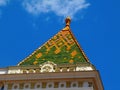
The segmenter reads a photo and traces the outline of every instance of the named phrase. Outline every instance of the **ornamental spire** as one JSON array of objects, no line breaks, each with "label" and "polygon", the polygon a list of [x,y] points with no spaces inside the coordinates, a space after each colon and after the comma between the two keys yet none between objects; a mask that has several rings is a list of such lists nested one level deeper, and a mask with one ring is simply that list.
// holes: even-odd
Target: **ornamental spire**
[{"label": "ornamental spire", "polygon": [[70,26],[71,18],[68,16],[65,20],[66,24],[65,28],[62,29],[64,30],[70,30]]},{"label": "ornamental spire", "polygon": [[69,16],[65,19],[66,25],[66,26],[70,26],[71,18]]}]

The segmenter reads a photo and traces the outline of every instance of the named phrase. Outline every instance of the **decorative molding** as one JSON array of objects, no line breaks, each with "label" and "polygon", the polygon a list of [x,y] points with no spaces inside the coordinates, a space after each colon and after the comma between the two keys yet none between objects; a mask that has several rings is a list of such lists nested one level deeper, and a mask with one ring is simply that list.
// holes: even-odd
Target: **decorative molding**
[{"label": "decorative molding", "polygon": [[17,74],[32,73],[39,73],[54,72],[69,72],[73,71],[71,72],[75,71],[73,72],[80,71],[91,71],[95,70],[95,68],[92,64],[88,63],[84,63],[72,64],[60,64],[58,65],[50,61],[48,61],[38,66],[32,66],[34,65],[30,66],[16,66],[12,67],[12,66],[7,68],[1,69],[0,70],[1,73],[0,74]]}]

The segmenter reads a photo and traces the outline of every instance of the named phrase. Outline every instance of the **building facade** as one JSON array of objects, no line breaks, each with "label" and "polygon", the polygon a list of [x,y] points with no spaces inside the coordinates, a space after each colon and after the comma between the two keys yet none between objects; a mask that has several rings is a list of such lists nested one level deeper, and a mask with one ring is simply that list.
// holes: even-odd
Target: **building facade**
[{"label": "building facade", "polygon": [[91,64],[78,43],[70,29],[70,23],[71,21],[69,17],[67,17],[65,21],[66,21],[66,26],[59,32],[44,44],[36,50],[33,53],[23,60],[16,66],[12,66],[5,68],[0,68],[0,89],[3,90],[50,90],[104,90],[103,87],[101,79],[99,73],[99,71]]}]

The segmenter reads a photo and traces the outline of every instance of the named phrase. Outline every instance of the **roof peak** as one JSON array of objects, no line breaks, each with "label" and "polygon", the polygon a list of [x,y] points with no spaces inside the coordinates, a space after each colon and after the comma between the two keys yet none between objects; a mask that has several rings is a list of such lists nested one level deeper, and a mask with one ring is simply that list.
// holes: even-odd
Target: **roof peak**
[{"label": "roof peak", "polygon": [[87,58],[77,42],[72,33],[70,30],[70,24],[71,20],[70,17],[68,17],[65,19],[66,25],[64,29],[63,29],[54,36],[44,44],[41,46],[30,55],[17,65],[39,65],[48,61],[53,62],[58,65],[59,64],[72,64],[83,63],[87,63],[89,62]]}]

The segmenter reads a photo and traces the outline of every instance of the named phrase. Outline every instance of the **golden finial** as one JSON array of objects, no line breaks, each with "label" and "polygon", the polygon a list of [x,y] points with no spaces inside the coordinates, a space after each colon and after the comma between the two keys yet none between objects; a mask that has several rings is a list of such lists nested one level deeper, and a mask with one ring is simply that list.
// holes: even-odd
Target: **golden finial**
[{"label": "golden finial", "polygon": [[70,26],[71,18],[69,16],[65,19],[66,25],[66,26]]},{"label": "golden finial", "polygon": [[70,24],[71,20],[70,17],[68,17],[65,19],[66,24],[65,28],[62,29],[64,30],[70,30]]}]

